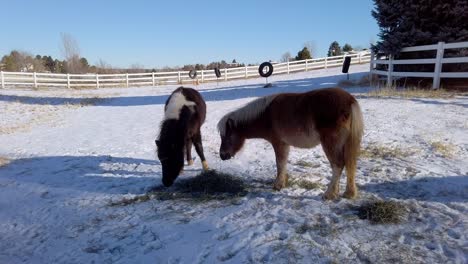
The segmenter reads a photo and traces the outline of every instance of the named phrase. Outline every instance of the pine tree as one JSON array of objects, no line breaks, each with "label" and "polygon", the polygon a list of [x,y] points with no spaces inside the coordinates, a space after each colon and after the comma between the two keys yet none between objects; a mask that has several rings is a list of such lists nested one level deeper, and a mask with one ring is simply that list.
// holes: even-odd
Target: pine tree
[{"label": "pine tree", "polygon": [[295,58],[297,60],[302,60],[311,59],[312,57],[308,48],[306,47],[304,47],[301,51],[300,50]]},{"label": "pine tree", "polygon": [[351,45],[347,43],[343,46],[342,51],[344,52],[348,52],[353,51],[353,49]]},{"label": "pine tree", "polygon": [[373,47],[374,51],[381,51],[385,53],[397,55],[402,48],[412,46],[434,44],[440,41],[447,42],[468,41],[468,1],[464,0],[433,0],[429,3],[425,1],[415,0],[374,0],[375,9],[371,12],[373,16],[377,21],[380,31],[379,35],[380,39]]},{"label": "pine tree", "polygon": [[85,72],[90,66],[86,58],[82,57],[81,59],[80,57],[80,62],[81,66]]},{"label": "pine tree", "polygon": [[341,48],[338,42],[337,41],[333,41],[330,45],[327,55],[328,56],[337,56],[342,54]]},{"label": "pine tree", "polygon": [[47,70],[51,72],[54,72],[55,68],[55,62],[52,58],[51,56],[43,56],[44,65],[46,69]]}]

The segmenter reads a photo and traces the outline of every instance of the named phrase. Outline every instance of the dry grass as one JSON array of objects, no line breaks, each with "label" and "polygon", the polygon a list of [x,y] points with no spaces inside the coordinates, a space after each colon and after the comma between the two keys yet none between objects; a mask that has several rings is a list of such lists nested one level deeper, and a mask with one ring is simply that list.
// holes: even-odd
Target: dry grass
[{"label": "dry grass", "polygon": [[0,105],[0,112],[6,115],[12,113],[15,115],[21,115],[21,117],[14,121],[6,119],[0,120],[0,134],[9,134],[27,132],[33,127],[40,124],[49,123],[57,118],[59,112],[65,109],[74,109],[87,106],[97,105],[107,99],[97,96],[92,97],[75,97],[70,100],[65,99],[65,100],[56,105],[53,98],[41,100],[36,104],[32,103],[30,99],[25,99],[21,98],[14,101],[8,102],[6,104]]},{"label": "dry grass", "polygon": [[332,224],[318,223],[311,225],[307,223],[303,223],[295,229],[295,232],[300,235],[311,232],[315,234],[319,235],[323,237],[333,236],[336,235],[337,231],[336,227]]},{"label": "dry grass", "polygon": [[80,100],[79,105],[82,106],[89,106],[96,105],[104,101],[104,98],[94,97],[90,98],[84,98]]},{"label": "dry grass", "polygon": [[320,189],[324,186],[322,184],[317,182],[313,182],[303,179],[291,179],[291,178],[288,180],[287,187],[297,187],[308,190],[319,189]]},{"label": "dry grass", "polygon": [[414,150],[406,150],[393,146],[388,146],[375,144],[371,143],[363,148],[361,150],[360,156],[364,158],[378,158],[383,159],[398,158],[402,158],[410,156],[416,152]]},{"label": "dry grass", "polygon": [[173,187],[167,188],[160,186],[145,194],[136,196],[129,198],[124,198],[118,201],[110,203],[110,206],[123,206],[147,201],[152,199],[165,200],[171,200],[182,199],[196,201],[221,200],[240,197],[247,195],[247,190],[245,185],[241,179],[226,173],[218,172],[214,170],[208,170],[210,171],[205,171],[192,178],[176,181]]},{"label": "dry grass", "polygon": [[431,141],[433,142],[430,142],[431,149],[439,154],[444,157],[449,158],[453,157],[455,154],[456,150],[456,146],[448,142],[435,141]]},{"label": "dry grass", "polygon": [[361,219],[365,219],[369,220],[373,224],[396,224],[401,222],[403,218],[406,213],[406,209],[404,205],[400,203],[392,201],[372,201],[374,202],[369,202],[362,205],[357,208],[357,214]]},{"label": "dry grass", "polygon": [[7,165],[11,162],[10,159],[3,157],[0,156],[0,167],[6,166]]},{"label": "dry grass", "polygon": [[368,93],[369,97],[375,97],[379,98],[384,97],[391,97],[414,98],[453,98],[457,93],[447,91],[443,89],[439,89],[435,90],[431,89],[419,89],[414,87],[412,88],[405,88],[387,87],[379,88]]},{"label": "dry grass", "polygon": [[315,168],[320,166],[320,164],[315,164],[309,161],[308,161],[301,159],[302,160],[298,160],[295,164],[294,162],[294,165],[304,167],[308,167]]}]

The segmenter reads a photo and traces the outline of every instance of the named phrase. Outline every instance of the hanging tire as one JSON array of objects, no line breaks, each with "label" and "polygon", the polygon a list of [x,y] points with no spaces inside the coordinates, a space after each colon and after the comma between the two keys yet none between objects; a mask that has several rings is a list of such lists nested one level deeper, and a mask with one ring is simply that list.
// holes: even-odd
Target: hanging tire
[{"label": "hanging tire", "polygon": [[217,78],[220,78],[221,77],[221,73],[219,69],[220,68],[215,68],[214,71]]},{"label": "hanging tire", "polygon": [[190,70],[188,75],[190,75],[188,76],[192,79],[195,79],[197,76],[197,71],[195,70]]},{"label": "hanging tire", "polygon": [[[260,65],[258,71],[260,76],[264,77],[268,77],[272,75],[273,71],[273,65],[269,62],[265,62],[261,64]],[[264,68],[267,67],[268,67],[268,71],[266,72],[264,72]]]}]

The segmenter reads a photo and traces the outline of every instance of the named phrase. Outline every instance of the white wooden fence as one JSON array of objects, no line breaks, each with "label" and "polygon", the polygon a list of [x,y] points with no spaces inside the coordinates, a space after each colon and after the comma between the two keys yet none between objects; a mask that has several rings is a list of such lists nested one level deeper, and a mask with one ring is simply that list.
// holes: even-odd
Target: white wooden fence
[{"label": "white wooden fence", "polygon": [[[116,74],[63,74],[16,72],[5,72],[1,71],[0,77],[1,88],[14,87],[31,87],[35,88],[46,87],[81,88],[123,87],[144,86],[154,86],[172,84],[194,83],[194,81],[188,77],[188,71],[166,72],[138,73]],[[312,59],[273,64],[274,68],[273,75],[280,74],[285,74],[341,66],[346,56],[352,57],[351,64],[369,63],[371,57],[369,52],[362,52],[360,53],[330,57]],[[258,65],[255,66],[251,66],[221,69],[221,76],[218,80],[213,70],[206,70],[198,71],[197,82],[224,81],[255,77],[259,77],[258,69]]]},{"label": "white wooden fence", "polygon": [[[407,47],[402,49],[401,52],[428,51],[437,49],[436,58],[412,59],[393,60],[393,56],[388,56],[385,60],[375,58],[374,54],[371,54],[370,70],[370,74],[383,75],[387,76],[387,85],[391,85],[394,78],[392,77],[426,77],[433,78],[433,89],[438,89],[440,86],[440,78],[468,78],[468,72],[442,72],[442,65],[452,63],[468,63],[468,56],[444,58],[444,51],[450,49],[457,49],[468,48],[468,42],[448,43],[440,42],[438,44],[421,46]],[[434,72],[395,72],[393,65],[402,65],[412,64],[435,64]],[[388,65],[387,71],[381,70],[376,70],[374,66],[383,64]]]}]

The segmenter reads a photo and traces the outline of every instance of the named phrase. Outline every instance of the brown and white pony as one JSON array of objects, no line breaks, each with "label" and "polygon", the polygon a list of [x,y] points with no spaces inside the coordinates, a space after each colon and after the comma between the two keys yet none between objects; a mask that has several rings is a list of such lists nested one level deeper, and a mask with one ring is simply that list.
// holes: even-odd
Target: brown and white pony
[{"label": "brown and white pony", "polygon": [[160,128],[159,138],[155,142],[157,146],[157,151],[158,157],[162,165],[162,181],[165,186],[171,186],[182,170],[184,165],[184,152],[185,152],[188,165],[192,165],[193,161],[191,155],[192,141],[202,163],[203,169],[208,169],[203,150],[200,128],[205,121],[206,113],[206,104],[199,92],[190,88],[178,87],[167,100],[165,104],[165,116]]},{"label": "brown and white pony", "polygon": [[246,139],[257,138],[263,138],[272,144],[276,156],[277,174],[273,189],[279,190],[286,186],[288,178],[286,167],[290,146],[301,148],[313,148],[320,143],[332,167],[332,178],[327,190],[324,195],[324,199],[336,199],[339,194],[339,180],[344,167],[346,167],[347,185],[343,197],[354,198],[358,195],[355,183],[355,177],[357,160],[360,150],[360,145],[364,127],[362,114],[358,103],[352,95],[340,88],[326,88],[303,93],[286,93],[267,96],[254,100],[243,107],[227,114],[219,121],[218,126],[222,141],[220,149],[220,156],[222,160],[230,159],[241,149]]}]

